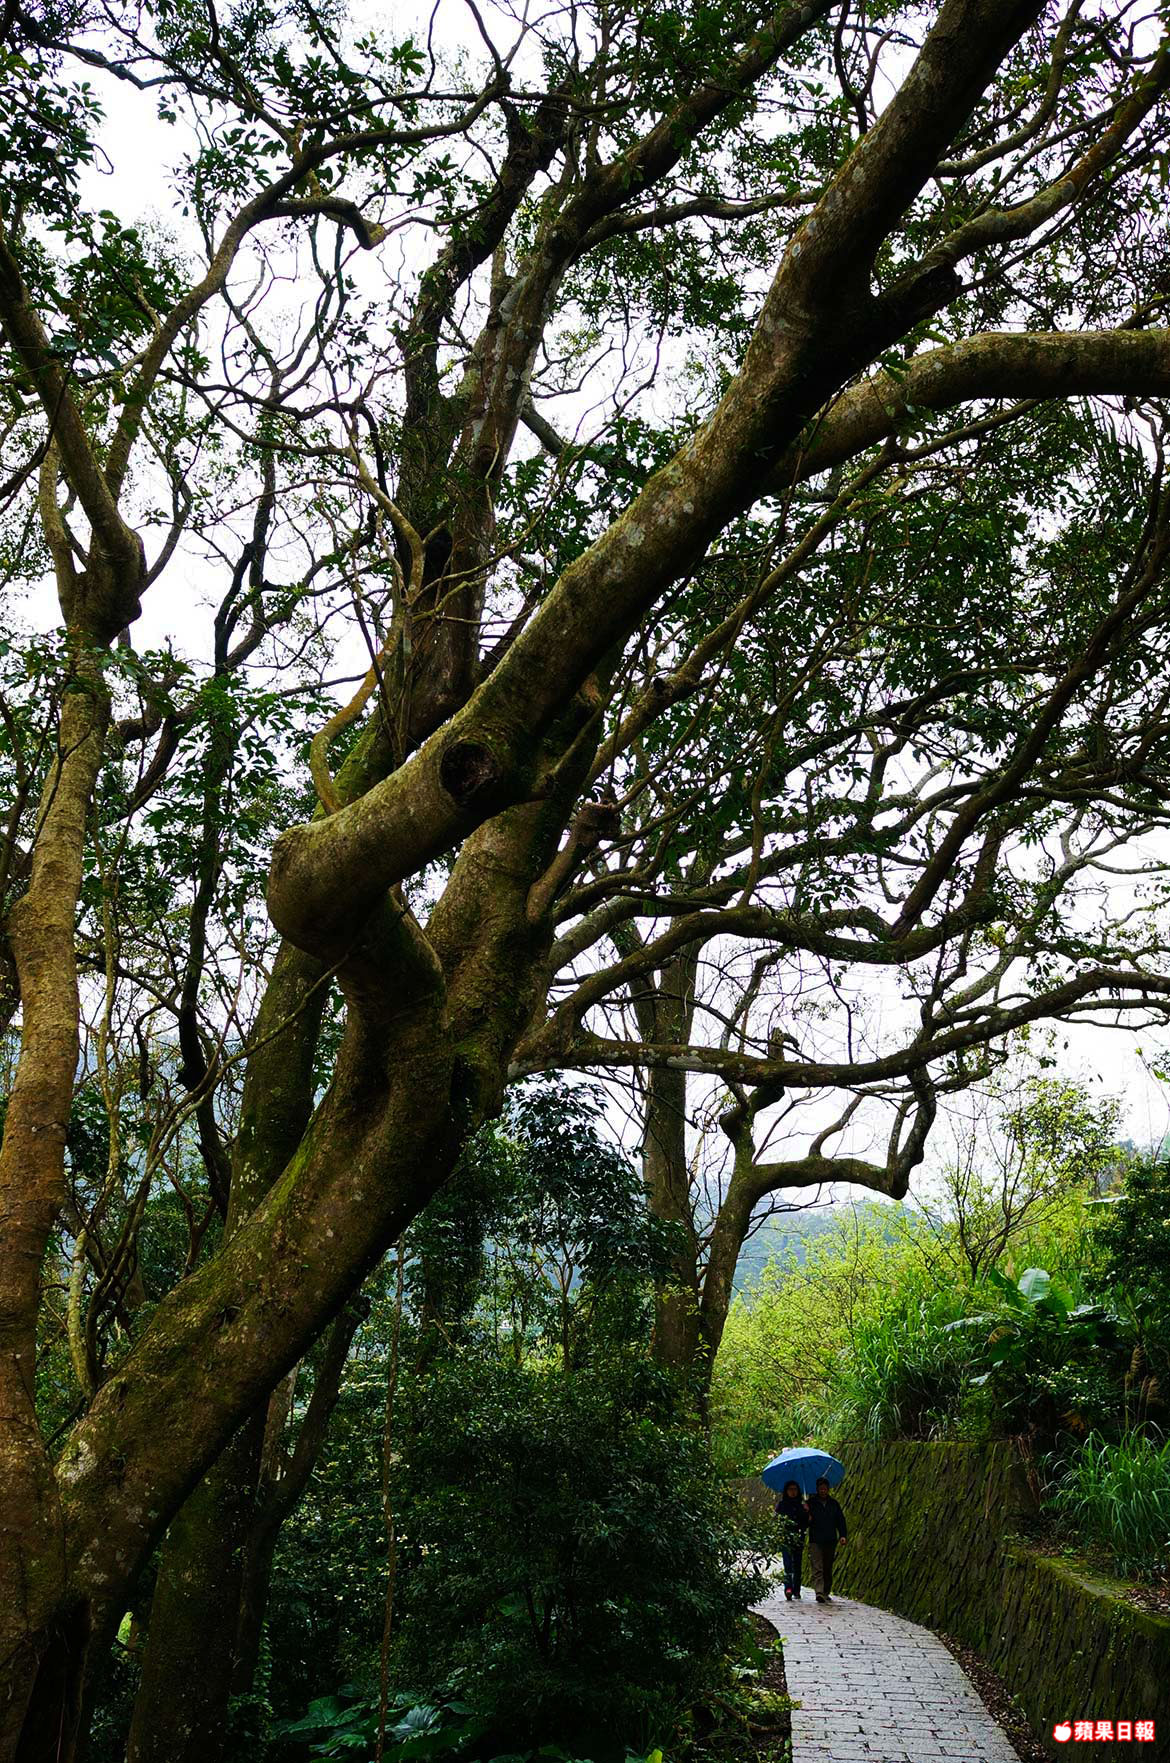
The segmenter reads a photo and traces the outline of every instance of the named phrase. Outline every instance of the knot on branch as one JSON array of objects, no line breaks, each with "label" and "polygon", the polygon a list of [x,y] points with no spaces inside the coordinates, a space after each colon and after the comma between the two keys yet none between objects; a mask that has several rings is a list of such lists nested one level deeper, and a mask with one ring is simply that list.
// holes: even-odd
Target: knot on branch
[{"label": "knot on branch", "polygon": [[439,761],[439,777],[442,787],[459,807],[467,807],[480,795],[500,781],[502,775],[499,763],[494,753],[484,744],[474,741],[456,741],[446,748]]},{"label": "knot on branch", "polygon": [[621,811],[616,801],[610,799],[591,800],[582,805],[576,818],[576,825],[579,835],[579,848],[583,851],[595,849],[603,839],[616,837],[621,829]]},{"label": "knot on branch", "polygon": [[721,1130],[734,1146],[741,1135],[747,1116],[747,1105],[745,1100],[736,1103],[733,1107],[720,1113],[718,1117],[718,1124]]},{"label": "knot on branch", "polygon": [[728,1085],[733,1104],[718,1115],[719,1128],[737,1150],[747,1134],[749,1144],[755,1111],[753,1101],[739,1084],[732,1082]]}]

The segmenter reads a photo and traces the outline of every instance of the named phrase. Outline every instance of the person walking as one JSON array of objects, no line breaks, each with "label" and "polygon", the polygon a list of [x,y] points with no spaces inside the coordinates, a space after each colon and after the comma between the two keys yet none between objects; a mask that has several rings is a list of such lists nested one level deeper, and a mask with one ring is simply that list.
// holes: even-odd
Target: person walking
[{"label": "person walking", "polygon": [[828,1481],[824,1477],[817,1479],[815,1495],[808,1504],[809,1550],[815,1595],[818,1602],[831,1602],[833,1564],[838,1544],[846,1539],[847,1529],[843,1512],[837,1501],[832,1498]]},{"label": "person walking", "polygon": [[805,1535],[809,1524],[808,1510],[798,1482],[789,1480],[775,1503],[775,1511],[780,1523],[781,1550],[784,1570],[784,1587],[786,1600],[801,1599],[802,1561]]}]

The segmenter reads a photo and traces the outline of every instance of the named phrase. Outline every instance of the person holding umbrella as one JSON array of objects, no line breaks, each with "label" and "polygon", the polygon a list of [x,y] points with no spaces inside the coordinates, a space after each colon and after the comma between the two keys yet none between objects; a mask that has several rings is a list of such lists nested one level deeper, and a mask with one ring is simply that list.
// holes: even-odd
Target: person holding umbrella
[{"label": "person holding umbrella", "polygon": [[843,1512],[839,1504],[831,1495],[828,1478],[822,1476],[817,1479],[815,1493],[808,1506],[809,1520],[809,1549],[815,1595],[818,1602],[831,1602],[833,1564],[838,1544],[846,1539],[847,1529]]},{"label": "person holding umbrella", "polygon": [[781,1548],[784,1571],[785,1600],[800,1599],[804,1540],[809,1523],[808,1511],[799,1483],[794,1479],[788,1481],[775,1503],[775,1512],[780,1522]]},{"label": "person holding umbrella", "polygon": [[[832,1565],[838,1542],[846,1536],[845,1520],[838,1502],[830,1497],[830,1489],[839,1485],[845,1474],[845,1467],[838,1459],[814,1447],[791,1447],[783,1450],[762,1468],[761,1477],[765,1485],[783,1495],[775,1509],[779,1515],[794,1486],[798,1494],[808,1495],[806,1506],[810,1557],[817,1600],[821,1602],[831,1601]],[[785,1547],[785,1572],[786,1594],[789,1581],[789,1563]],[[793,1577],[794,1592],[799,1596],[799,1574]],[[803,1527],[799,1539],[803,1543]]]}]

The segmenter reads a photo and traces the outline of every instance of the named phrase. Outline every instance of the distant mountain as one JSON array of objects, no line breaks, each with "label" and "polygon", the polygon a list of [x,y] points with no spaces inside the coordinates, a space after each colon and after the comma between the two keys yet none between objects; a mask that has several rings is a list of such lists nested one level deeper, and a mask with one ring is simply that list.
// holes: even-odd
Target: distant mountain
[{"label": "distant mountain", "polygon": [[907,1208],[868,1200],[776,1214],[765,1220],[741,1248],[732,1292],[737,1294],[757,1279],[770,1260],[791,1253],[798,1263],[803,1262],[810,1242],[856,1212],[866,1219],[873,1217],[890,1222]]}]

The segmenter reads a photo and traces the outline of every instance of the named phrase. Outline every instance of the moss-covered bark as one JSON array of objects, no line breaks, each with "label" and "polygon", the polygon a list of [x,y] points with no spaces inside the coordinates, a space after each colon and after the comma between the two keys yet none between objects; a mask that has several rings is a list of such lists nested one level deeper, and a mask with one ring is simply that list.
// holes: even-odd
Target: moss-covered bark
[{"label": "moss-covered bark", "polygon": [[160,1563],[127,1752],[128,1763],[209,1763],[221,1753],[234,1667],[235,1640],[244,1557],[253,1515],[257,1461],[264,1417],[262,1411],[250,1419],[230,1443],[172,1522]]},{"label": "moss-covered bark", "polygon": [[[129,1763],[213,1763],[222,1751],[229,1698],[238,1678],[237,1642],[247,1562],[254,1558],[248,1586],[251,1608],[264,1601],[250,1539],[256,1523],[257,1482],[268,1400],[250,1415],[189,1497],[172,1524],[162,1548],[128,1750]],[[295,1154],[312,1111],[314,1061],[326,992],[321,964],[288,944],[280,948],[256,1022],[257,1049],[247,1068],[238,1133],[233,1150],[230,1197],[225,1236],[230,1240]]]},{"label": "moss-covered bark", "polygon": [[670,1277],[656,1288],[652,1344],[655,1358],[661,1365],[690,1379],[698,1368],[700,1341],[699,1293],[700,1279],[699,1255],[686,1144],[686,1073],[679,1071],[657,1070],[647,1073],[643,1146],[643,1173],[650,1207],[655,1216],[672,1226],[678,1243],[671,1256]]},{"label": "moss-covered bark", "polygon": [[[743,359],[710,417],[540,596],[539,608],[500,638],[484,666],[479,569],[494,549],[493,493],[527,395],[527,380],[559,279],[689,151],[701,129],[735,105],[830,6],[816,0],[737,25],[741,41],[714,78],[688,71],[648,129],[603,164],[558,93],[510,110],[498,172],[439,247],[402,331],[405,434],[396,508],[381,458],[360,489],[392,526],[403,575],[395,700],[378,726],[386,757],[338,807],[277,841],[268,888],[273,920],[306,962],[336,968],[348,1025],[328,1090],[307,1126],[280,1069],[270,1072],[273,1121],[288,1102],[289,1134],[245,1121],[236,1162],[266,1170],[219,1256],[169,1294],[79,1424],[53,1471],[31,1399],[40,1267],[63,1196],[63,1141],[78,1053],[74,923],[98,750],[99,692],[69,692],[24,897],[9,924],[23,1007],[21,1058],[0,1160],[0,1758],[68,1755],[87,1632],[123,1608],[128,1584],[207,1471],[449,1172],[470,1129],[500,1101],[517,1038],[543,1012],[551,909],[605,708],[596,676],[752,500],[807,470],[819,437],[830,458],[873,439],[875,394],[891,434],[907,412],[880,373],[862,393],[841,391],[957,293],[956,265],[977,244],[1027,236],[1031,213],[981,214],[882,289],[878,259],[1003,59],[1041,12],[1038,0],[943,0],[899,90],[854,145],[788,240]],[[0,238],[0,320],[44,423],[42,526],[58,575],[65,622],[105,646],[136,616],[144,557],[116,505],[163,366],[232,276],[239,245],[261,221],[330,218],[375,242],[357,207],[316,177],[331,155],[360,155],[363,136],[340,146],[320,117],[278,143],[270,175],[223,222],[205,269],[142,329],[137,308],[121,399],[106,421],[74,398],[72,358],[40,323],[9,241]],[[1163,338],[1133,331],[1127,339],[997,340],[910,368],[901,386],[924,383],[923,403],[1048,391],[1165,389],[1170,360]],[[531,181],[572,134],[559,205],[524,231],[533,248],[512,274],[502,252],[490,284],[490,314],[455,394],[445,389],[439,362],[462,324],[467,288],[535,193]],[[454,858],[449,883],[424,932],[399,888],[434,860]],[[950,881],[941,844],[892,930],[907,933]],[[703,1069],[748,1082],[787,1078],[783,1063],[712,1052]],[[914,1045],[864,1069],[866,1080],[912,1074],[924,1057]],[[802,1083],[856,1081],[857,1066],[802,1062]],[[57,501],[58,466],[88,532],[71,540]],[[678,1211],[678,1135],[664,1163],[668,1210]],[[504,101],[500,66],[469,116]],[[663,1084],[653,1106],[681,1115],[679,1088]],[[185,1654],[160,1642],[164,1683]],[[967,830],[1002,799],[978,797]],[[208,1534],[191,1508],[192,1550]],[[224,1469],[237,1496],[246,1478]]]},{"label": "moss-covered bark", "polygon": [[[642,1160],[647,1200],[653,1215],[671,1226],[677,1242],[672,1254],[670,1277],[656,1288],[652,1352],[660,1364],[690,1381],[697,1374],[705,1382],[700,1362],[700,1248],[695,1221],[691,1174],[687,1153],[687,1076],[684,1071],[656,1068],[646,1072]],[[637,998],[639,1030],[646,1042],[684,1042],[688,1039],[694,1007],[694,992],[699,946],[681,952]]]},{"label": "moss-covered bark", "polygon": [[0,1756],[39,1742],[20,1733],[44,1734],[63,1701],[74,1719],[80,1702],[80,1668],[89,1634],[86,1613],[69,1595],[60,1492],[36,1417],[37,1320],[42,1266],[53,1225],[64,1200],[64,1144],[79,1050],[79,1005],[73,931],[81,880],[86,826],[108,720],[108,704],[91,651],[79,635],[76,670],[59,708],[58,761],[49,769],[26,893],[10,915],[10,937],[21,988],[23,1015],[21,1050],[0,1144],[0,1539],[0,1719]]}]

